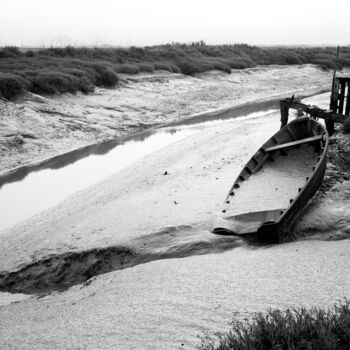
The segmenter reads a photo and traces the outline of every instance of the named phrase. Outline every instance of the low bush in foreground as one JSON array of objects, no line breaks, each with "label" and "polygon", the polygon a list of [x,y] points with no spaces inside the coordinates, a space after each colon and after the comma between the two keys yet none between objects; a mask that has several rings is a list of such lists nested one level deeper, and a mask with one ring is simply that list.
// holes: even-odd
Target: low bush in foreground
[{"label": "low bush in foreground", "polygon": [[246,324],[236,320],[232,321],[232,328],[228,333],[218,334],[216,339],[208,338],[202,339],[202,343],[199,349],[204,350],[226,350],[230,349],[251,350],[260,350],[277,349],[281,350],[298,349],[313,349],[317,350],[336,349],[349,349],[350,345],[350,301],[337,303],[332,309],[324,310],[319,308],[287,310],[283,311],[277,310],[270,310],[265,314],[260,313],[256,314],[251,322]]}]

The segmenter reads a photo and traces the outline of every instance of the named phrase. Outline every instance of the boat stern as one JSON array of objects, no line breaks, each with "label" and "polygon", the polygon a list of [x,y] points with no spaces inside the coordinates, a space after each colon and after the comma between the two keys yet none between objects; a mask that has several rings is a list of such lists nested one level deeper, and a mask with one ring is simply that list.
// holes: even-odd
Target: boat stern
[{"label": "boat stern", "polygon": [[278,242],[278,233],[279,219],[282,213],[281,209],[276,210],[264,211],[247,213],[220,218],[216,223],[212,230],[213,234],[241,236],[243,238],[247,238],[255,236],[261,241]]}]

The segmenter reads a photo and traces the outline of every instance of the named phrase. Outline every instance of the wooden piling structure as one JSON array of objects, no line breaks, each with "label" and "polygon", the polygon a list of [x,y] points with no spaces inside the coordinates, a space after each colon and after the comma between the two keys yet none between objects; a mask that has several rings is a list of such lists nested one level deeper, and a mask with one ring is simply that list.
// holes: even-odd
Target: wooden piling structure
[{"label": "wooden piling structure", "polygon": [[330,110],[325,110],[321,109],[316,106],[312,106],[304,104],[299,101],[294,99],[294,97],[285,99],[280,101],[281,123],[281,128],[288,123],[289,109],[301,110],[316,119],[320,118],[325,120],[326,127],[330,136],[334,133],[334,124],[339,122],[343,124],[345,120],[350,118],[350,77],[338,77],[334,79],[330,103]]},{"label": "wooden piling structure", "polygon": [[339,114],[350,116],[350,96],[349,92],[350,88],[350,77],[339,77],[335,79],[334,86],[331,97],[330,109],[334,111]]},{"label": "wooden piling structure", "polygon": [[301,110],[315,119],[319,119],[320,118],[325,120],[326,127],[329,134],[332,135],[334,132],[334,123],[343,123],[349,117],[345,115],[336,113],[332,110],[325,110],[320,108],[316,106],[307,105],[297,100],[293,100],[289,98],[280,101],[281,121],[281,128],[285,126],[288,122],[289,113],[289,109]]}]

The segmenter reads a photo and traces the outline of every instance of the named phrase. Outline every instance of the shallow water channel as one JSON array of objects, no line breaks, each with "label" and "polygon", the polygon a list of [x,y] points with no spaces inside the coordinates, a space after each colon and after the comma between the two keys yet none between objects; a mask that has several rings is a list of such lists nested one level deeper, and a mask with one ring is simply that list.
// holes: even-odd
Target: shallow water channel
[{"label": "shallow water channel", "polygon": [[20,168],[11,175],[2,180],[0,191],[0,231],[16,224],[55,205],[72,194],[94,184],[119,171],[146,156],[162,148],[219,123],[227,123],[238,122],[244,119],[256,118],[275,112],[275,110],[269,110],[262,112],[255,112],[245,116],[222,120],[216,115],[212,120],[189,125],[181,125],[150,130],[130,136],[118,141],[111,141],[89,147],[60,156],[36,165]]}]

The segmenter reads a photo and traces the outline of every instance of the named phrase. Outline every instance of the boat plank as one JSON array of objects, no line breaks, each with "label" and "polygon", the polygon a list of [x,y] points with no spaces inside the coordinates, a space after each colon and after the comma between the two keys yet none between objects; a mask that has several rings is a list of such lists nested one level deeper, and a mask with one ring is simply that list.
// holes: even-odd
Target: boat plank
[{"label": "boat plank", "polygon": [[317,135],[315,136],[287,143],[281,144],[275,146],[269,147],[265,149],[265,152],[270,152],[281,149],[295,146],[311,142],[319,140],[321,140],[323,136],[321,135]]}]

